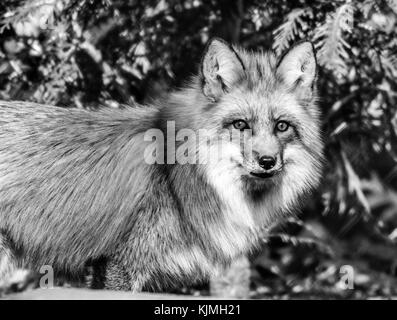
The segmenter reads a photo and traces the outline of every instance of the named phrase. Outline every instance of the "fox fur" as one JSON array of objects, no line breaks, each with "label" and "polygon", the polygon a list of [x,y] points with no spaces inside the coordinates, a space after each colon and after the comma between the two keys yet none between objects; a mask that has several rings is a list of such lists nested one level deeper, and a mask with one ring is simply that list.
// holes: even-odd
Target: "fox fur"
[{"label": "fox fur", "polygon": [[[257,245],[261,228],[268,226],[296,210],[303,196],[317,186],[320,178],[323,145],[321,139],[319,110],[317,106],[315,54],[311,43],[303,42],[290,49],[283,57],[277,58],[271,53],[253,53],[230,45],[219,39],[213,39],[207,46],[198,75],[184,88],[171,94],[167,99],[151,106],[133,106],[120,109],[101,109],[95,112],[71,108],[60,108],[26,102],[0,102],[0,279],[10,274],[12,268],[23,267],[38,271],[42,265],[52,265],[57,275],[72,276],[81,274],[88,262],[106,261],[105,288],[127,290],[160,289],[172,284],[204,279],[225,268],[233,259],[250,251]],[[204,164],[148,164],[143,156],[149,144],[144,137],[148,129],[157,128],[164,132],[168,121],[174,121],[177,130],[187,128],[197,131],[204,128],[213,136],[224,134],[222,130],[234,130],[232,122],[243,118],[252,128],[253,155],[245,159],[237,143],[228,143],[219,158]],[[256,157],[267,152],[276,153],[279,165],[276,176],[265,178],[251,177],[250,172],[260,172]],[[289,131],[275,133],[274,125],[279,118],[289,122]],[[196,148],[211,151],[217,144],[199,144]]]}]

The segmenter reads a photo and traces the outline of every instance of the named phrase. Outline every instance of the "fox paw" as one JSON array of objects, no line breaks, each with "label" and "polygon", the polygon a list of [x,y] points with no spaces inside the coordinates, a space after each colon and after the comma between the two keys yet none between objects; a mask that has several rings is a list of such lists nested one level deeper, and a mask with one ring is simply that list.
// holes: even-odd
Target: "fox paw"
[{"label": "fox paw", "polygon": [[9,278],[0,282],[0,296],[8,295],[9,294],[21,292],[29,289],[38,288],[38,279],[36,275],[32,272],[26,269],[18,269],[13,272]]}]

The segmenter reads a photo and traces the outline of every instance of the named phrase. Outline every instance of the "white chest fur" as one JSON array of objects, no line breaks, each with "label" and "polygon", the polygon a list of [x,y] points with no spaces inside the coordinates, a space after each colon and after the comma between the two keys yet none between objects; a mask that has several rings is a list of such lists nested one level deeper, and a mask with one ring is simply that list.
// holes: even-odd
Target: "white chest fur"
[{"label": "white chest fur", "polygon": [[254,241],[254,236],[258,227],[255,216],[262,213],[254,211],[261,211],[264,209],[251,205],[243,190],[240,175],[235,165],[229,161],[221,161],[214,165],[209,164],[207,167],[207,175],[208,181],[218,195],[221,201],[223,209],[223,220],[221,224],[214,226],[211,235],[214,241],[227,257],[233,258],[248,250],[252,245]]}]

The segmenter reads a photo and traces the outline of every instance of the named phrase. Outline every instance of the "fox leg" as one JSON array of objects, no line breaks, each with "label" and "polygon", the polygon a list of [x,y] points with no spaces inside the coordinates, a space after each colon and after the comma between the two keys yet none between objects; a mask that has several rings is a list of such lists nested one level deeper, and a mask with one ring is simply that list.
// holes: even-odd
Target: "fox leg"
[{"label": "fox leg", "polygon": [[132,273],[124,267],[121,263],[112,260],[108,262],[106,268],[105,277],[105,281],[104,285],[105,289],[114,290],[130,291],[135,292],[140,292],[144,284],[145,277],[137,272]]},{"label": "fox leg", "polygon": [[8,280],[18,268],[18,261],[13,250],[10,242],[4,233],[0,232],[0,286]]},{"label": "fox leg", "polygon": [[23,291],[29,287],[33,288],[37,286],[37,282],[38,280],[34,273],[26,269],[21,269],[21,261],[16,253],[11,241],[4,232],[0,231],[0,295],[17,292]]}]

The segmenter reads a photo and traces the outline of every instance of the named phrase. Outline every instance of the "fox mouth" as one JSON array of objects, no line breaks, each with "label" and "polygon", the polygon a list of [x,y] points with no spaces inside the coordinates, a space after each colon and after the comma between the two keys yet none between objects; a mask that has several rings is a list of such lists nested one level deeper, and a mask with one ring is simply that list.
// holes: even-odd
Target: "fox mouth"
[{"label": "fox mouth", "polygon": [[252,177],[259,179],[268,179],[274,177],[282,172],[283,168],[283,166],[279,166],[278,168],[275,168],[271,170],[266,171],[258,170],[249,171],[249,175]]},{"label": "fox mouth", "polygon": [[251,165],[250,166],[244,165],[241,163],[237,161],[235,161],[237,165],[237,167],[244,169],[245,173],[243,175],[247,177],[245,178],[251,177],[258,181],[259,180],[263,180],[271,178],[281,173],[283,169],[283,165],[281,165],[277,167],[267,171],[261,170]]},{"label": "fox mouth", "polygon": [[275,172],[249,172],[250,174],[251,175],[255,177],[263,179],[272,177],[277,173]]}]

